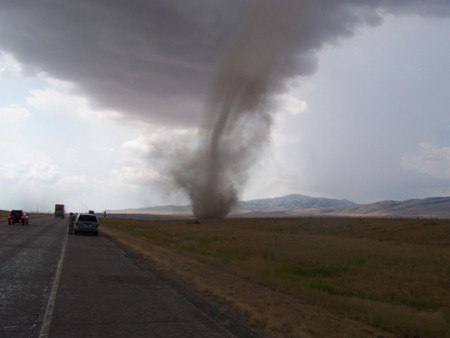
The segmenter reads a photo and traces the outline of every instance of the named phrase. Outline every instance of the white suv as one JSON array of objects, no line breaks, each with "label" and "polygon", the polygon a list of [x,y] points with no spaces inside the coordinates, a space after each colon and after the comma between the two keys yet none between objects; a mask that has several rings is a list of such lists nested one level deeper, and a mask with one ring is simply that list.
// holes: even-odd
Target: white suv
[{"label": "white suv", "polygon": [[78,214],[76,218],[74,223],[73,230],[74,234],[81,233],[92,233],[96,235],[98,235],[98,229],[99,223],[97,217],[93,214]]}]

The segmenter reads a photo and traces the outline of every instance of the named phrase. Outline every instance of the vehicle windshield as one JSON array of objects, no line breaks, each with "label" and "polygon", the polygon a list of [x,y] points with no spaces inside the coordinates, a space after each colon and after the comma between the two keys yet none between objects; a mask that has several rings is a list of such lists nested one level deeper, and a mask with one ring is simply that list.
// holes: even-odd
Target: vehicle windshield
[{"label": "vehicle windshield", "polygon": [[97,222],[97,219],[95,215],[80,215],[78,220],[80,221],[93,222]]},{"label": "vehicle windshield", "polygon": [[10,215],[13,216],[21,216],[22,214],[23,213],[19,210],[12,210]]}]

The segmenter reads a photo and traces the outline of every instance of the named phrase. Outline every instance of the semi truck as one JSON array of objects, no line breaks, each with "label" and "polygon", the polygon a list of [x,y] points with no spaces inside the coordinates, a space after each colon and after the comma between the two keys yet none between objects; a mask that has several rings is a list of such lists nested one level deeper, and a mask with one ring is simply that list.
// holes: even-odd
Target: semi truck
[{"label": "semi truck", "polygon": [[60,218],[65,218],[65,212],[64,205],[62,204],[55,204],[55,218],[62,217]]}]

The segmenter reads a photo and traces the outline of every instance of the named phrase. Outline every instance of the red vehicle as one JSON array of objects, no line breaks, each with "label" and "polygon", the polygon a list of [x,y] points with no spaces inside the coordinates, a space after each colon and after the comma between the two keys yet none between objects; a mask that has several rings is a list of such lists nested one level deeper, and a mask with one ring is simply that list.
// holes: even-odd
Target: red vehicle
[{"label": "red vehicle", "polygon": [[27,213],[22,210],[12,210],[9,216],[8,217],[8,223],[11,225],[18,223],[26,225],[28,225],[29,221],[29,217]]}]

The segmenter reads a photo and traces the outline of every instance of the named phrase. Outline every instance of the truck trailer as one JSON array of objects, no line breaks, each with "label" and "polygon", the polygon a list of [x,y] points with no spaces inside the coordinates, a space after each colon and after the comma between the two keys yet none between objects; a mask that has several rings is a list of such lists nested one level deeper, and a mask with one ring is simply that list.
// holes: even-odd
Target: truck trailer
[{"label": "truck trailer", "polygon": [[62,217],[60,218],[65,218],[65,212],[64,205],[62,204],[55,204],[55,218]]}]

